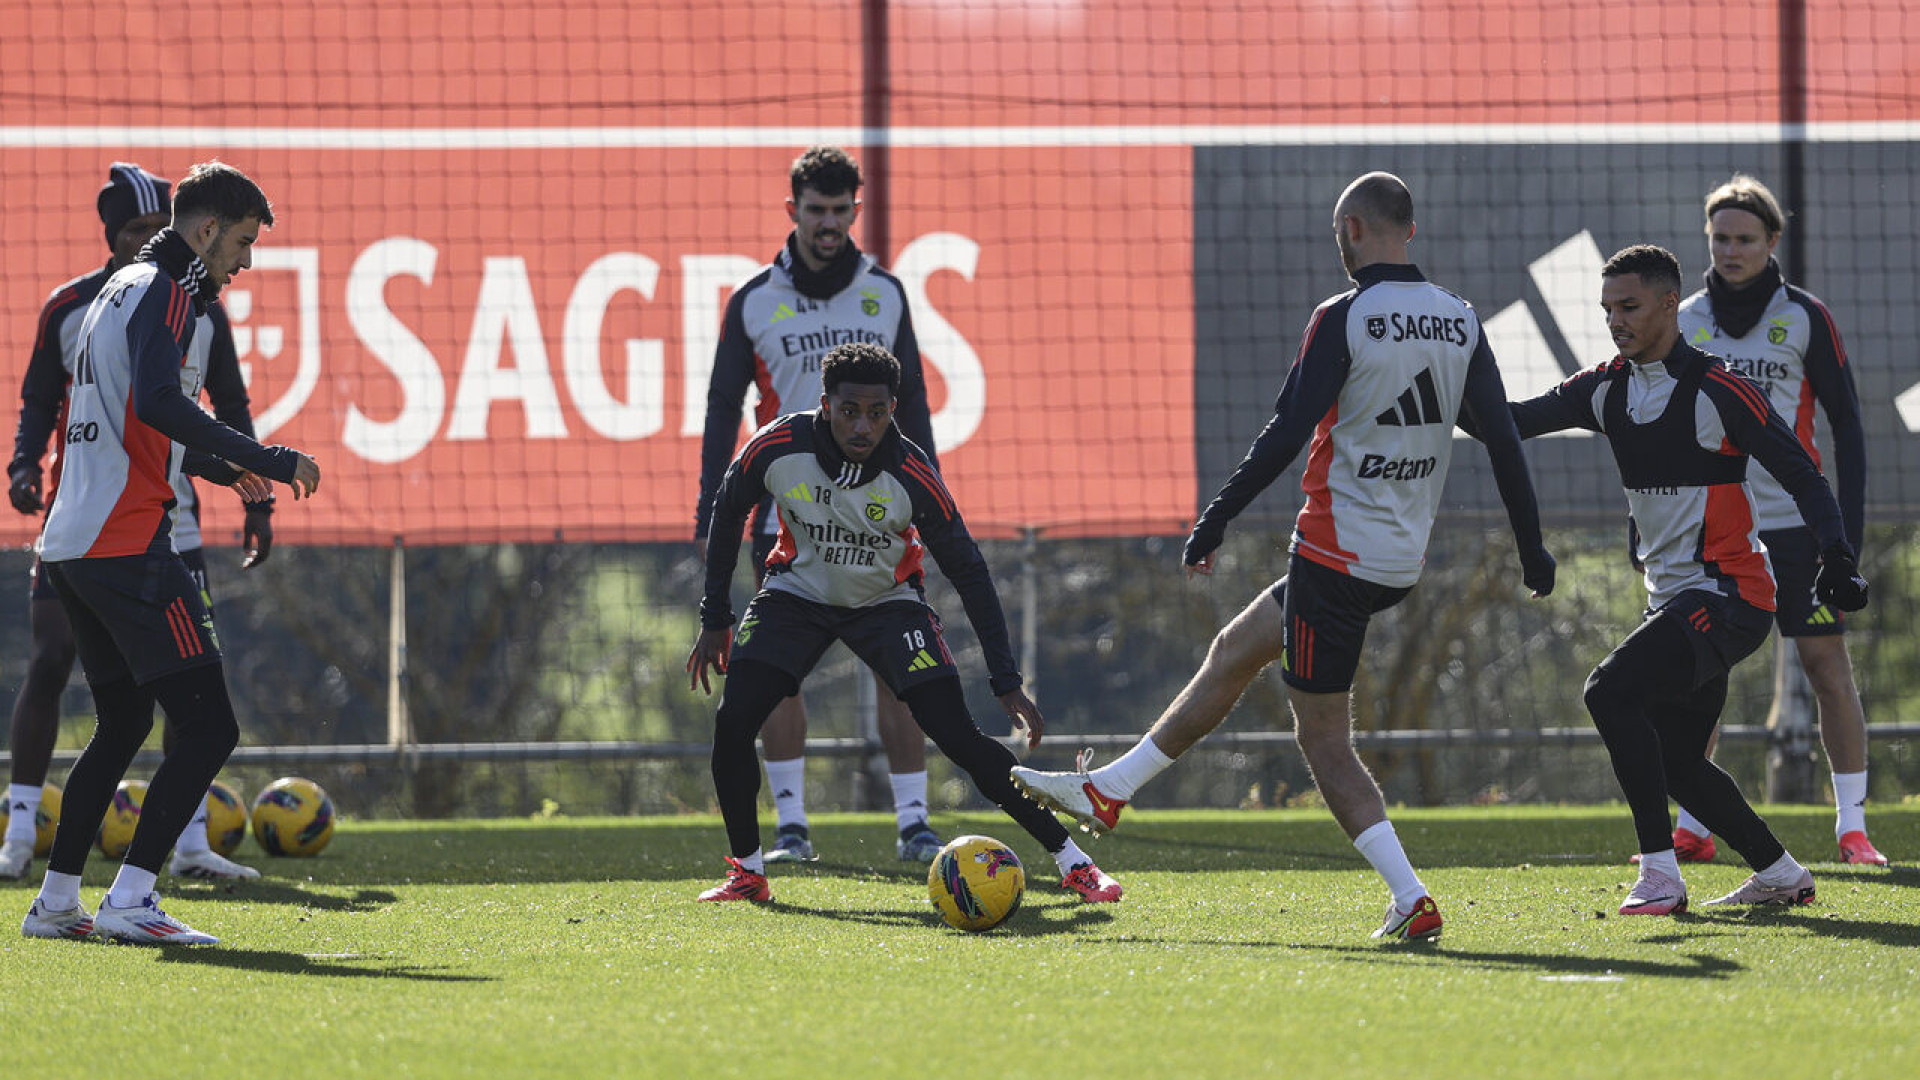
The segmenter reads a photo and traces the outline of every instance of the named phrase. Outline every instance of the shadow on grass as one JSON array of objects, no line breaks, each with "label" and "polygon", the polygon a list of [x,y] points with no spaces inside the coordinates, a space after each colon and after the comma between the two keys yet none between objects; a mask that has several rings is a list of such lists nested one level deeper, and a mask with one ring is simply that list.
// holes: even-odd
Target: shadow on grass
[{"label": "shadow on grass", "polygon": [[1910,888],[1920,887],[1920,867],[1898,866],[1885,868],[1850,865],[1815,865],[1816,881],[1828,883],[1843,882],[1858,884],[1887,884]]},{"label": "shadow on grass", "polygon": [[495,978],[451,971],[443,967],[426,967],[374,956],[368,957],[313,955],[271,950],[256,950],[220,946],[211,948],[171,949],[160,951],[157,962],[186,964],[303,977],[393,979],[428,982],[493,982]]},{"label": "shadow on grass", "polygon": [[1713,912],[1711,917],[1718,922],[1779,927],[1784,926],[1803,930],[1813,935],[1841,940],[1867,942],[1879,945],[1911,948],[1920,947],[1920,926],[1909,923],[1851,919],[1817,906],[1793,907],[1767,905]]},{"label": "shadow on grass", "polygon": [[[344,888],[425,884],[678,881],[722,874],[726,836],[716,816],[701,817],[422,823],[413,829],[344,830],[322,856],[310,860],[261,859],[267,880]],[[1330,816],[1315,811],[1247,812],[1190,816],[1151,810],[1099,842],[1075,836],[1103,868],[1123,879],[1130,872],[1350,872],[1366,865]],[[1484,814],[1396,812],[1395,828],[1415,866],[1426,869],[1600,866],[1624,867],[1634,841],[1625,808],[1612,812],[1491,809]],[[896,862],[891,818],[830,815],[814,819],[813,840],[825,859],[775,871],[907,881],[925,874],[922,864]],[[937,814],[934,823],[946,836],[978,831],[1008,841],[1028,865],[1045,867],[1045,854],[1013,822],[995,813]],[[1776,813],[1782,839],[1801,851],[1829,844],[1830,812]],[[1816,866],[1821,881],[1920,887],[1920,868],[1875,869]],[[1903,837],[1920,850],[1920,814],[1883,812],[1882,838],[1894,851]],[[89,880],[108,881],[111,867],[90,868]]]},{"label": "shadow on grass", "polygon": [[372,911],[397,902],[398,894],[385,889],[356,888],[350,896],[312,891],[268,879],[245,882],[212,884],[173,882],[166,887],[167,895],[193,900],[252,902],[295,906],[330,912],[358,913]]},{"label": "shadow on grass", "polygon": [[[1110,923],[1114,916],[1109,905],[1088,905],[1077,903],[1027,904],[1005,923],[985,933],[1013,937],[1037,937],[1075,933]],[[930,906],[925,909],[871,908],[839,908],[793,905],[776,900],[765,906],[767,910],[782,914],[820,918],[840,922],[851,922],[884,927],[946,929],[943,920]]]},{"label": "shadow on grass", "polygon": [[[1723,958],[1697,954],[1684,954],[1668,958],[1632,958],[1464,949],[1457,949],[1440,942],[1361,946],[1298,945],[1293,948],[1333,954],[1356,962],[1434,965],[1467,965],[1495,971],[1532,971],[1576,979],[1599,979],[1609,977],[1684,978],[1689,979],[1724,980],[1746,970],[1744,965]],[[1645,943],[1678,944],[1703,935],[1676,933],[1649,939]]]}]

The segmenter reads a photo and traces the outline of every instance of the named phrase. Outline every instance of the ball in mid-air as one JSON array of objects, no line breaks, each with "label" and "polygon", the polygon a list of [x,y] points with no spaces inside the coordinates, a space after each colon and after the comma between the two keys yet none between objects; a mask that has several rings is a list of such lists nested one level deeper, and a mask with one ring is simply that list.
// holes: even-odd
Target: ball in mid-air
[{"label": "ball in mid-air", "polygon": [[326,847],[332,836],[334,825],[334,807],[329,797],[318,785],[304,778],[288,777],[276,781],[260,792],[253,805],[252,821],[256,840],[268,854],[279,856],[313,856]]},{"label": "ball in mid-air", "polygon": [[929,891],[932,902],[945,922],[962,931],[981,932],[998,925],[1018,911],[1024,891],[1024,870],[1016,855],[1005,844],[986,836],[969,835],[953,839],[935,857],[929,871]]}]

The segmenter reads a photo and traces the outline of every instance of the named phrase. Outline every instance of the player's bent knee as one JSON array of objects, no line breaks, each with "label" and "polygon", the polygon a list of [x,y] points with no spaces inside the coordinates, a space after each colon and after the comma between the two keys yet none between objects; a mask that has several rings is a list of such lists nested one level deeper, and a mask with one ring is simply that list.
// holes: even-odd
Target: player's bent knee
[{"label": "player's bent knee", "polygon": [[1586,681],[1583,691],[1583,700],[1590,714],[1599,722],[1613,715],[1623,703],[1630,702],[1632,697],[1619,674],[1606,666],[1595,668]]}]

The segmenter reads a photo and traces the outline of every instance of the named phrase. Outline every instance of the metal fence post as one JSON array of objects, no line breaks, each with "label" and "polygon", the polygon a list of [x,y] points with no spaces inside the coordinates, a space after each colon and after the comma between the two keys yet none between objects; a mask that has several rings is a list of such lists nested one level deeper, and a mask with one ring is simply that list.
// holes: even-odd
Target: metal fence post
[{"label": "metal fence post", "polygon": [[387,711],[388,727],[388,742],[399,758],[407,759],[414,740],[408,705],[409,678],[407,668],[405,559],[403,538],[395,536],[390,561],[389,669]]}]

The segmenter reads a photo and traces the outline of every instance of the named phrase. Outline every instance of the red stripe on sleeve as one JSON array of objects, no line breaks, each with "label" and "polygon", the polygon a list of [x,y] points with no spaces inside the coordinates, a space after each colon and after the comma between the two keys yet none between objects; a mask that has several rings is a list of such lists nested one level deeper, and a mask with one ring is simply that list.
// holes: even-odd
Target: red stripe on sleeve
[{"label": "red stripe on sleeve", "polygon": [[46,336],[54,315],[65,309],[65,303],[74,296],[75,289],[70,285],[50,298],[42,311],[35,338],[34,351],[38,352],[46,344]]},{"label": "red stripe on sleeve", "polygon": [[1758,390],[1737,377],[1718,369],[1707,372],[1710,378],[1734,391],[1745,405],[1760,419],[1764,421],[1767,414],[1767,404],[1760,398]]},{"label": "red stripe on sleeve", "polygon": [[957,514],[957,508],[953,499],[938,476],[927,463],[916,458],[908,457],[903,460],[904,469],[926,486],[936,499],[946,517],[950,520]]},{"label": "red stripe on sleeve", "polygon": [[768,433],[749,443],[742,453],[740,458],[743,468],[752,469],[758,455],[768,448],[781,445],[792,441],[793,435],[791,428],[784,427]]},{"label": "red stripe on sleeve", "polygon": [[1819,310],[1826,322],[1826,326],[1838,366],[1844,368],[1847,363],[1847,356],[1835,323],[1824,303],[1809,296],[1808,298]]}]

